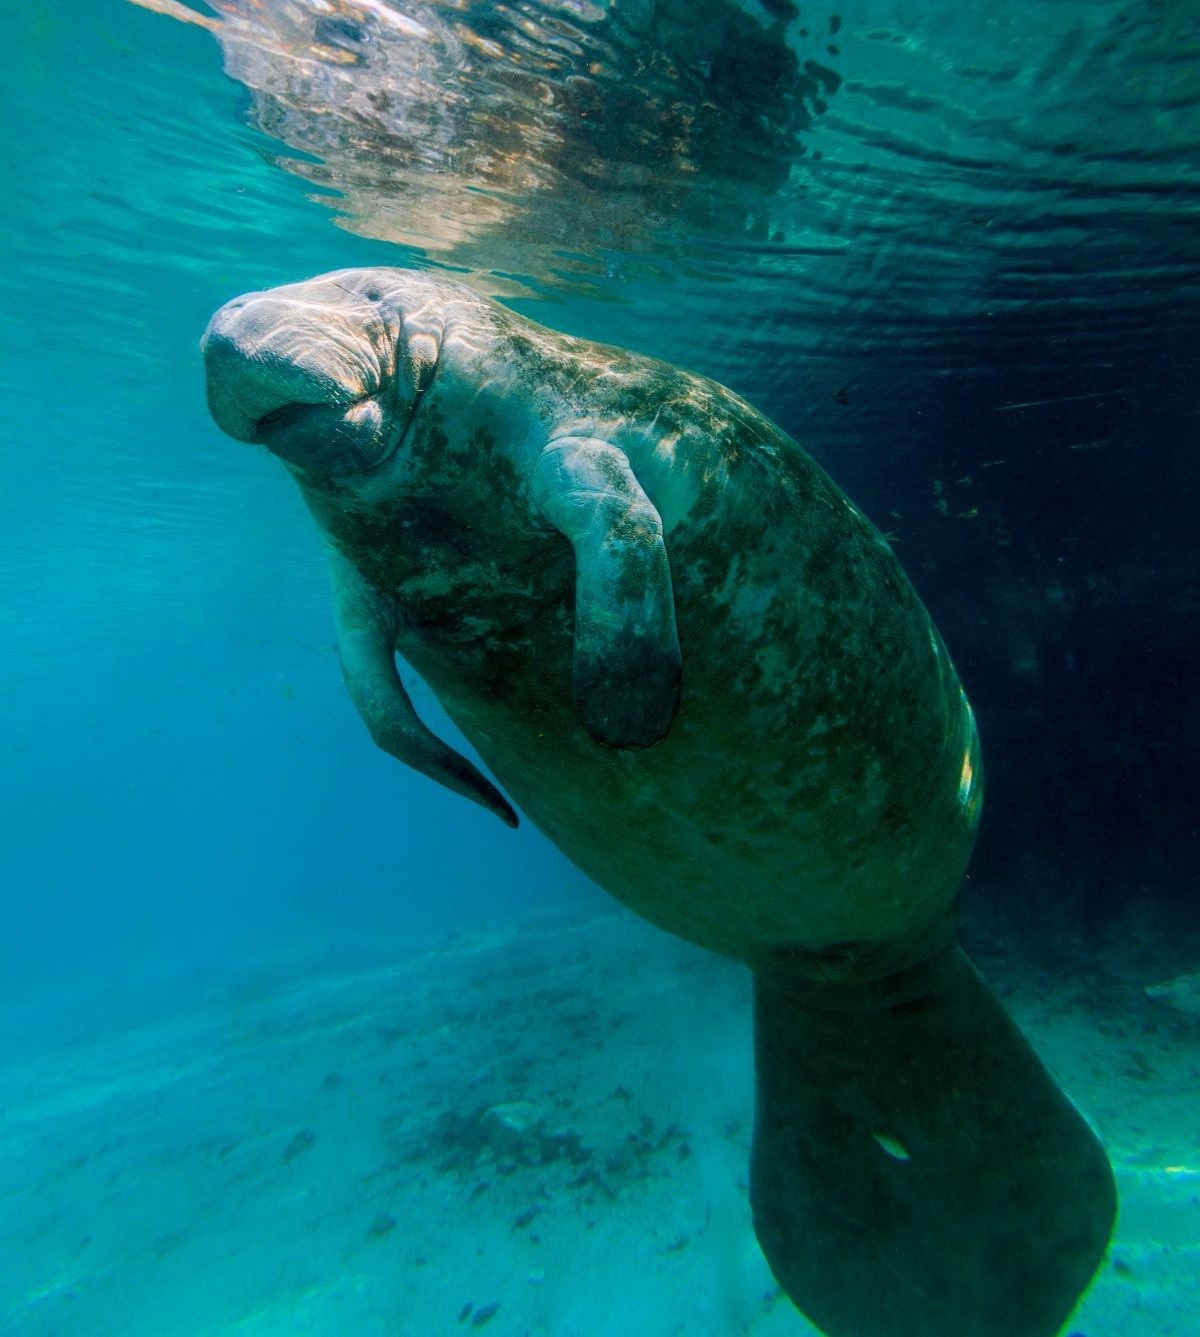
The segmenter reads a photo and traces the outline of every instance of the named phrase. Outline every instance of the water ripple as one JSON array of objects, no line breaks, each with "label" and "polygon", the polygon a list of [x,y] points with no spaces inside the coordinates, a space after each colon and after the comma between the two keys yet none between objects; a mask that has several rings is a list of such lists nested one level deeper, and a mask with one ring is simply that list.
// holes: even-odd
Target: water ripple
[{"label": "water ripple", "polygon": [[494,291],[624,297],[641,279],[682,280],[697,316],[721,300],[700,281],[739,281],[767,296],[776,282],[800,279],[812,313],[907,310],[958,317],[967,309],[1088,307],[1104,323],[1116,308],[1140,308],[1146,320],[1200,291],[1195,222],[1200,214],[1200,13],[1158,0],[997,0],[985,7],[863,0],[814,16],[784,0],[702,0],[603,4],[582,0],[291,0],[214,0],[208,26],[221,45],[227,73],[247,89],[246,119],[282,145],[276,162],[324,191],[340,225],[476,275]]}]

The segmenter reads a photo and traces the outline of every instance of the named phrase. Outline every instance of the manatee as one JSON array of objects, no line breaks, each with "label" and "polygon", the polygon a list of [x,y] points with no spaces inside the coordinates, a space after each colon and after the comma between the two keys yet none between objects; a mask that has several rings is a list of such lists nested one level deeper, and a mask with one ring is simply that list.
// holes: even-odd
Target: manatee
[{"label": "manatee", "polygon": [[[342,671],[354,703],[379,747],[516,826],[511,800],[596,883],[660,928],[745,963],[754,974],[756,1104],[750,1195],[756,1233],[774,1275],[797,1306],[830,1337],[1045,1337],[1060,1329],[1103,1257],[1116,1213],[1113,1177],[1102,1146],[1049,1075],[955,940],[955,905],[978,825],[983,775],[973,714],[943,642],[882,536],[796,442],[723,386],[650,358],[548,331],[463,287],[426,273],[359,268],[240,297],[217,311],[202,341],[214,421],[233,438],[266,446],[291,472],[328,546]],[[420,722],[397,673],[397,653],[428,683],[499,784]]]}]

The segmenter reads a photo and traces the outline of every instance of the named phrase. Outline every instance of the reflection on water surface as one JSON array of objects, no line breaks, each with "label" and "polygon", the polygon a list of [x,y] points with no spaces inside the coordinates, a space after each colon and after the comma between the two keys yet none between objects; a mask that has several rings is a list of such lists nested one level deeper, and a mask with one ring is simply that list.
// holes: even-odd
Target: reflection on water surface
[{"label": "reflection on water surface", "polygon": [[[788,0],[624,0],[606,5],[592,1],[213,0],[218,17],[203,19],[222,46],[227,73],[248,89],[248,119],[288,147],[279,158],[290,170],[331,191],[342,225],[368,236],[404,243],[449,264],[491,274],[491,287],[518,276],[533,290],[585,287],[610,293],[640,274],[798,279],[812,306],[854,311],[858,302],[903,302],[911,317],[957,316],[977,304],[1153,307],[1198,277],[1191,230],[1200,198],[1200,19],[1192,7],[1153,0],[1073,0],[1047,5],[1001,0],[984,7],[877,0],[799,9]],[[136,0],[177,16],[194,13],[172,0]]]}]

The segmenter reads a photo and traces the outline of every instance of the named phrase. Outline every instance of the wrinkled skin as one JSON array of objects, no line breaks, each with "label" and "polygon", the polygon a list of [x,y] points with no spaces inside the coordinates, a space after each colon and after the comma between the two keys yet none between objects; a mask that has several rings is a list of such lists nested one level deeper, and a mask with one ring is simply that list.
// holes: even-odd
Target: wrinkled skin
[{"label": "wrinkled skin", "polygon": [[643,917],[689,940],[744,960],[755,971],[756,1124],[750,1181],[756,1232],[776,1276],[800,1308],[834,1337],[1052,1337],[1103,1256],[1116,1208],[1112,1176],[1102,1149],[953,940],[952,908],[979,818],[980,766],[973,717],[944,646],[882,537],[794,441],[720,385],[649,359],[545,331],[452,283],[396,270],[357,270],[241,298],[217,312],[204,339],[210,409],[231,436],[264,444],[288,465],[329,545],[342,667],[354,703],[380,747],[514,824],[517,818],[499,788],[420,723],[395,671],[396,651],[422,675],[509,795],[578,866]]}]

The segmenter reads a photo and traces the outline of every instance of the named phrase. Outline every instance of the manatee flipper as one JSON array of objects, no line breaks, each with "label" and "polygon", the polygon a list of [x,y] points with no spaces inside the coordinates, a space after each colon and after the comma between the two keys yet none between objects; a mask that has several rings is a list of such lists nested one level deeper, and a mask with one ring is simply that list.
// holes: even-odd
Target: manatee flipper
[{"label": "manatee flipper", "polygon": [[1103,1147],[1054,1082],[962,950],[955,945],[920,967],[872,985],[823,985],[760,969],[755,978],[756,1117],[750,1191],[756,1232],[773,1273],[799,1309],[829,1337],[1052,1337],[1064,1323],[1103,1258],[1115,1216],[1117,1195]]},{"label": "manatee flipper", "polygon": [[671,577],[660,516],[636,479],[624,453],[607,442],[586,438],[558,438],[540,454],[533,476],[533,498],[548,521],[573,543],[576,561],[573,697],[580,721],[594,738],[615,747],[647,747],[667,735],[679,703],[680,660]]},{"label": "manatee flipper", "polygon": [[397,612],[393,601],[372,587],[351,563],[331,548],[329,558],[334,587],[334,613],[343,677],[354,705],[376,744],[383,750],[456,793],[472,799],[514,828],[518,825],[517,815],[496,787],[467,759],[439,739],[418,717],[396,669]]}]

